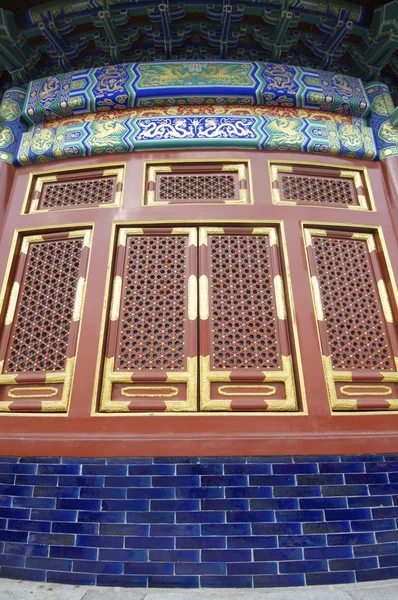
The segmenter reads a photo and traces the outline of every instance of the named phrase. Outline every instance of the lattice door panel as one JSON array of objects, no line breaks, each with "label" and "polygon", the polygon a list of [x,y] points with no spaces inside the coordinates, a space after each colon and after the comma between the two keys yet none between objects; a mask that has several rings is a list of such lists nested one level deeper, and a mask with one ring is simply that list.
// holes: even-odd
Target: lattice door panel
[{"label": "lattice door panel", "polygon": [[0,341],[0,411],[45,412],[67,411],[75,365],[75,360],[91,239],[91,230],[78,231],[28,236],[23,238],[10,294]]},{"label": "lattice door panel", "polygon": [[201,228],[199,236],[199,256],[200,270],[199,287],[200,309],[200,346],[201,394],[200,404],[202,410],[273,411],[297,411],[297,402],[295,389],[292,356],[287,323],[287,316],[276,228],[237,229],[221,228]]},{"label": "lattice door panel", "polygon": [[112,298],[109,315],[107,342],[100,410],[109,412],[122,411],[197,411],[197,230],[188,228],[170,229],[121,229],[119,233],[113,280]]},{"label": "lattice door panel", "polygon": [[370,194],[370,187],[366,179],[366,170],[357,169],[342,170],[341,168],[332,166],[326,167],[302,164],[287,165],[276,163],[270,163],[273,202],[276,204],[318,206],[359,210],[373,210],[373,200]]},{"label": "lattice door panel", "polygon": [[332,410],[398,410],[398,341],[392,308],[382,267],[381,257],[377,249],[375,237],[367,233],[356,233],[333,230],[318,230],[305,229],[305,236],[311,277],[312,289],[326,380]]},{"label": "lattice door panel", "polygon": [[199,163],[172,163],[168,165],[147,165],[145,199],[146,205],[191,204],[246,204],[250,203],[248,184],[248,165],[244,163],[203,162]]},{"label": "lattice door panel", "polygon": [[124,167],[114,167],[110,168],[73,170],[45,175],[34,176],[31,194],[26,212],[31,213],[58,210],[65,210],[102,207],[115,207],[121,204],[123,189]]}]

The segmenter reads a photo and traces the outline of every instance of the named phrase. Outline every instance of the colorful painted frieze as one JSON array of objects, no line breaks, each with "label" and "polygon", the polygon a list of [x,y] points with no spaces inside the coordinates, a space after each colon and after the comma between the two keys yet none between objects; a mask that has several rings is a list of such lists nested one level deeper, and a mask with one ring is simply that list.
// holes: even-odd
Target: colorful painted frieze
[{"label": "colorful painted frieze", "polygon": [[384,83],[372,82],[365,86],[371,105],[370,125],[374,132],[379,155],[380,159],[384,159],[392,156],[398,156],[398,129],[395,127],[391,117],[394,111],[394,105],[388,88]]},{"label": "colorful painted frieze", "polygon": [[13,163],[18,144],[22,133],[26,132],[28,128],[28,124],[21,119],[22,109],[26,95],[26,91],[20,88],[13,88],[6,91],[2,98],[0,106],[0,160],[9,163]]}]

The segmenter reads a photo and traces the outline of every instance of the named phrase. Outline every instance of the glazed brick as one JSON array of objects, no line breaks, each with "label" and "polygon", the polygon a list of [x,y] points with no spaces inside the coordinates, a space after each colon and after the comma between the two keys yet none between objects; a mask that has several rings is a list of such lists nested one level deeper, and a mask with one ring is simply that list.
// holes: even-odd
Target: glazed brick
[{"label": "glazed brick", "polygon": [[301,535],[299,536],[279,536],[278,540],[279,542],[279,547],[297,547],[320,546],[326,546],[326,535]]},{"label": "glazed brick", "polygon": [[299,508],[299,503],[298,499],[294,498],[268,498],[266,499],[254,499],[249,501],[250,510],[294,510]]},{"label": "glazed brick", "polygon": [[28,463],[47,464],[60,464],[61,462],[61,458],[59,457],[21,457],[19,460],[20,463]]},{"label": "glazed brick", "polygon": [[172,464],[130,464],[128,467],[128,475],[138,476],[161,475],[174,475],[176,466]]},{"label": "glazed brick", "polygon": [[16,478],[15,474],[0,474],[0,484],[2,484],[13,485],[15,482],[15,478]]},{"label": "glazed brick", "polygon": [[371,512],[369,508],[363,508],[360,509],[325,510],[325,517],[327,521],[340,520],[358,520],[362,519],[366,520],[371,518]]},{"label": "glazed brick", "polygon": [[351,534],[335,534],[337,535],[332,534],[327,536],[327,541],[328,545],[355,545],[370,544],[374,543],[374,533],[353,533]]},{"label": "glazed brick", "polygon": [[145,488],[151,486],[151,477],[147,476],[105,476],[105,487],[114,487],[137,488]]},{"label": "glazed brick", "polygon": [[151,457],[112,457],[105,460],[106,464],[129,464],[141,466],[147,465],[151,465],[155,460]]},{"label": "glazed brick", "polygon": [[297,475],[297,484],[300,486],[312,486],[333,485],[337,485],[344,484],[344,474],[319,474],[317,475]]},{"label": "glazed brick", "polygon": [[51,465],[45,464],[38,465],[37,473],[40,475],[76,475],[80,474],[80,470],[81,468],[79,464],[72,465],[62,464]]},{"label": "glazed brick", "polygon": [[344,477],[346,484],[388,484],[388,478],[387,473],[359,473],[357,474],[346,474]]},{"label": "glazed brick", "polygon": [[276,464],[272,465],[272,470],[273,474],[315,474],[319,472],[317,463],[294,463],[290,464]]},{"label": "glazed brick", "polygon": [[65,510],[52,510],[32,509],[31,514],[31,519],[35,520],[66,521],[72,522],[77,520],[77,511]]},{"label": "glazed brick", "polygon": [[351,508],[366,507],[370,507],[391,506],[392,504],[392,498],[389,496],[373,496],[371,497],[356,497],[348,498],[348,506]]},{"label": "glazed brick", "polygon": [[[198,463],[200,458],[196,457],[154,457],[153,459],[153,463],[156,464],[177,464],[194,463]],[[220,462],[224,462],[224,459],[220,458]]]},{"label": "glazed brick", "polygon": [[82,547],[59,546],[55,546],[50,548],[50,557],[59,558],[63,558],[78,559],[85,560],[96,561],[98,556],[98,552],[97,548],[91,547],[86,548]]},{"label": "glazed brick", "polygon": [[130,575],[118,575],[102,574],[98,574],[96,582],[98,586],[125,587],[146,587],[147,583],[147,579],[146,576]]},{"label": "glazed brick", "polygon": [[0,484],[0,495],[21,496],[32,496],[33,490],[33,486],[15,485],[4,485]]},{"label": "glazed brick", "polygon": [[8,529],[11,530],[27,531],[46,532],[50,532],[51,528],[51,522],[42,521],[24,520],[9,519],[8,524]]},{"label": "glazed brick", "polygon": [[255,588],[264,587],[291,587],[300,586],[304,585],[304,574],[290,574],[286,575],[273,575],[253,576],[253,584]]},{"label": "glazed brick", "polygon": [[353,551],[351,546],[336,546],[332,547],[310,548],[304,548],[304,558],[310,560],[319,559],[323,560],[328,559],[347,559],[353,557]]},{"label": "glazed brick", "polygon": [[128,549],[117,549],[113,548],[111,549],[100,549],[98,557],[100,561],[127,562],[135,562],[142,563],[148,561],[148,551],[145,549],[138,550]]},{"label": "glazed brick", "polygon": [[397,507],[375,508],[372,509],[373,518],[375,519],[392,518],[398,518],[398,505]]},{"label": "glazed brick", "polygon": [[6,527],[7,521],[4,517],[4,519],[0,519],[0,530],[5,529]]},{"label": "glazed brick", "polygon": [[216,536],[221,535],[221,536],[238,535],[250,535],[250,523],[228,523],[226,524],[205,524],[201,526],[201,531],[202,535]]},{"label": "glazed brick", "polygon": [[398,492],[398,483],[396,484],[391,484],[369,485],[369,491],[370,495],[388,495],[397,494]]},{"label": "glazed brick", "polygon": [[375,556],[393,554],[398,554],[398,543],[378,543],[380,544],[360,545],[354,548],[354,556],[356,557]]},{"label": "glazed brick", "polygon": [[200,525],[195,524],[191,525],[187,524],[157,524],[150,526],[150,532],[151,536],[174,536],[178,537],[189,536],[200,536]]},{"label": "glazed brick", "polygon": [[101,500],[89,499],[82,499],[78,498],[76,499],[62,498],[57,500],[56,507],[58,509],[88,511],[99,511],[101,507]]},{"label": "glazed brick", "polygon": [[[143,511],[145,512],[136,511],[132,512],[127,512],[127,523],[174,523],[175,519],[175,513],[171,511],[167,512],[160,512],[162,511],[155,512]],[[190,520],[186,522],[191,522]]]},{"label": "glazed brick", "polygon": [[205,487],[212,486],[221,487],[230,487],[247,486],[247,475],[233,475],[217,476],[205,475],[201,477],[201,485]]},{"label": "glazed brick", "polygon": [[[214,463],[245,463],[250,461],[250,457],[246,458],[247,457],[224,457],[214,456],[212,457],[203,457],[197,458],[194,462],[200,462],[201,464]],[[266,458],[263,462],[267,462]]]},{"label": "glazed brick", "polygon": [[243,575],[229,576],[209,576],[205,575],[200,578],[201,587],[206,588],[252,588],[252,577]]},{"label": "glazed brick", "polygon": [[25,565],[25,556],[15,555],[0,554],[0,567],[4,566],[17,567],[24,567]]},{"label": "glazed brick", "polygon": [[122,574],[123,570],[123,564],[119,562],[99,561],[92,561],[88,562],[84,561],[74,560],[73,563],[73,572],[77,572],[88,573],[86,572],[95,573]]},{"label": "glazed brick", "polygon": [[8,578],[22,580],[27,580],[43,582],[46,580],[46,573],[44,570],[23,568],[7,566],[1,566],[1,576]]},{"label": "glazed brick", "polygon": [[279,561],[298,560],[302,560],[303,556],[303,552],[302,548],[278,548],[276,549],[254,549],[253,553],[255,562],[270,561]]},{"label": "glazed brick", "polygon": [[277,548],[277,536],[233,536],[227,538],[227,549],[244,548]]},{"label": "glazed brick", "polygon": [[295,511],[275,511],[276,521],[281,522],[307,522],[309,521],[314,522],[318,522],[323,520],[323,512],[319,510],[299,510]]},{"label": "glazed brick", "polygon": [[76,540],[76,545],[79,546],[95,547],[116,548],[123,548],[123,539],[117,536],[103,535],[92,536],[84,535],[77,535]]},{"label": "glazed brick", "polygon": [[51,529],[52,533],[59,533],[82,534],[94,535],[98,534],[99,528],[99,523],[89,523],[67,522],[53,522]]},{"label": "glazed brick", "polygon": [[100,488],[90,487],[86,488],[82,487],[80,493],[80,498],[89,498],[112,499],[122,499],[126,498],[127,493],[125,488]]},{"label": "glazed brick", "polygon": [[274,511],[231,511],[227,513],[227,522],[233,523],[248,522],[265,522],[263,521],[274,522]]},{"label": "glazed brick", "polygon": [[278,570],[277,562],[253,562],[251,563],[227,563],[227,571],[228,575],[254,575],[269,574],[267,575],[277,574]]},{"label": "glazed brick", "polygon": [[378,567],[378,561],[376,557],[370,557],[366,558],[346,559],[341,560],[337,559],[333,559],[329,561],[329,566],[331,571],[337,571],[354,570],[352,571],[367,569],[372,569]]},{"label": "glazed brick", "polygon": [[[272,498],[272,487],[268,486],[268,487],[253,486],[251,487],[234,487],[225,489],[225,494],[226,498],[248,498],[252,499],[259,498]],[[215,490],[218,488],[209,488]]]},{"label": "glazed brick", "polygon": [[26,532],[14,531],[2,531],[4,530],[0,531],[0,541],[26,543],[28,538],[28,533]]},{"label": "glazed brick", "polygon": [[78,498],[80,489],[77,487],[47,487],[38,486],[34,488],[33,497],[45,497],[68,498]]},{"label": "glazed brick", "polygon": [[48,556],[49,552],[49,547],[46,545],[19,543],[10,542],[5,544],[4,549],[4,554],[14,554],[22,556],[39,556],[44,557]]},{"label": "glazed brick", "polygon": [[194,511],[200,509],[200,500],[198,499],[188,500],[177,499],[175,500],[150,500],[150,507],[151,511]]},{"label": "glazed brick", "polygon": [[199,588],[199,577],[193,576],[186,576],[182,575],[174,576],[150,575],[152,576],[148,576],[148,587],[173,588]]},{"label": "glazed brick", "polygon": [[253,523],[252,526],[252,533],[255,535],[296,535],[302,533],[302,527],[300,523]]},{"label": "glazed brick", "polygon": [[[220,487],[220,488],[209,487],[207,488],[175,488],[175,494],[176,498],[186,499],[219,498],[224,498],[224,489]],[[238,488],[227,488],[226,493],[228,498],[228,489],[233,490]]]},{"label": "glazed brick", "polygon": [[[8,518],[25,519],[29,519],[30,517],[30,512],[32,512],[28,509],[12,508],[0,508],[0,518]],[[34,518],[34,516],[31,517]]]},{"label": "glazed brick", "polygon": [[182,464],[176,466],[176,472],[177,476],[196,475],[223,475],[223,464]]},{"label": "glazed brick", "polygon": [[[226,575],[227,573],[226,565],[223,563],[207,563],[175,563],[175,573],[178,575]],[[234,563],[235,567],[239,565]]]},{"label": "glazed brick", "polygon": [[28,543],[38,544],[57,545],[69,546],[74,545],[75,541],[75,536],[68,534],[60,534],[44,533],[46,534],[38,533],[29,533]]},{"label": "glazed brick", "polygon": [[326,497],[335,496],[368,496],[368,487],[365,485],[345,485],[343,486],[322,486],[322,495]]},{"label": "glazed brick", "polygon": [[[5,463],[0,463],[0,474],[6,473],[21,474],[35,474],[37,469],[37,464],[27,464]],[[0,475],[0,478],[2,478],[2,475]]]},{"label": "glazed brick", "polygon": [[341,571],[337,572],[308,573],[305,576],[305,580],[307,585],[323,585],[346,584],[355,583],[355,574],[351,571]]},{"label": "glazed brick", "polygon": [[351,462],[329,463],[324,463],[319,463],[319,473],[361,473],[365,472],[365,468],[364,463],[360,462]]},{"label": "glazed brick", "polygon": [[304,573],[311,572],[328,571],[328,562],[325,560],[306,560],[304,561],[297,561],[279,562],[279,571],[281,574],[296,573]]},{"label": "glazed brick", "polygon": [[197,511],[193,512],[176,512],[176,523],[221,523],[225,522],[225,512],[219,511],[209,511],[205,512],[201,511]]},{"label": "glazed brick", "polygon": [[152,476],[152,486],[156,488],[179,487],[194,487],[200,485],[200,481],[199,476],[179,475],[175,476]]},{"label": "glazed brick", "polygon": [[391,462],[390,461],[386,462],[370,463],[365,465],[366,469],[366,472],[370,473],[387,472],[398,472],[398,461]]},{"label": "glazed brick", "polygon": [[312,462],[320,463],[333,462],[341,462],[341,457],[339,456],[333,455],[327,456],[329,455],[313,455],[309,456],[295,456],[293,457],[293,461],[297,463],[303,462],[307,463]]},{"label": "glazed brick", "polygon": [[70,486],[83,487],[88,487],[92,488],[99,487],[104,487],[104,476],[59,476],[58,485],[61,486],[72,487]]},{"label": "glazed brick", "polygon": [[238,463],[236,464],[228,464],[224,465],[224,471],[225,475],[235,475],[243,474],[241,475],[256,474],[271,474],[272,470],[272,464],[251,463],[253,464],[242,464]]},{"label": "glazed brick", "polygon": [[216,550],[210,550],[206,549],[201,551],[201,558],[202,562],[251,562],[251,549],[238,549]]},{"label": "glazed brick", "polygon": [[[102,500],[102,511],[139,511],[144,512],[149,511],[149,500],[144,499],[134,500]],[[163,508],[163,510],[168,510],[167,508]]]},{"label": "glazed brick", "polygon": [[[387,567],[398,566],[398,554],[393,554],[395,555],[390,555],[380,556],[379,559],[380,567]],[[377,564],[373,567],[377,568]]]},{"label": "glazed brick", "polygon": [[332,498],[304,498],[299,500],[299,504],[301,509],[320,509],[347,508],[347,498],[330,497]]},{"label": "glazed brick", "polygon": [[388,473],[388,479],[391,484],[395,484],[398,483],[398,473],[396,472],[392,472]]},{"label": "glazed brick", "polygon": [[379,580],[393,579],[398,577],[398,567],[394,567],[390,568],[380,568],[372,570],[362,571],[358,571],[356,575],[358,582],[372,581]]},{"label": "glazed brick", "polygon": [[161,549],[174,549],[174,537],[145,537],[136,536],[134,537],[125,537],[125,548],[142,549],[150,549],[154,548]]},{"label": "glazed brick", "polygon": [[311,534],[334,533],[347,533],[351,531],[350,523],[346,521],[344,522],[332,521],[334,522],[304,523],[303,526],[303,534]]},{"label": "glazed brick", "polygon": [[150,488],[144,487],[142,488],[135,488],[127,489],[127,498],[130,499],[161,499],[159,498],[171,499],[175,498],[175,488]]},{"label": "glazed brick", "polygon": [[206,511],[215,511],[219,510],[228,511],[239,511],[248,510],[248,499],[203,499],[201,502],[201,510]]},{"label": "glazed brick", "polygon": [[342,456],[342,461],[345,462],[366,462],[364,463],[371,462],[383,462],[384,459],[382,455],[376,455],[373,454],[369,455],[346,455]]},{"label": "glazed brick", "polygon": [[13,497],[13,507],[39,508],[46,509],[51,509],[55,508],[56,502],[56,498],[44,498],[22,497]]},{"label": "glazed brick", "polygon": [[104,524],[106,523],[100,525],[100,535],[109,536],[124,536],[128,535],[133,536],[139,536],[139,537],[148,535],[149,531],[149,525],[145,524]]},{"label": "glazed brick", "polygon": [[18,463],[19,460],[21,460],[17,457],[7,456],[2,456],[4,457],[0,457],[0,463]]},{"label": "glazed brick", "polygon": [[10,507],[12,498],[8,496],[1,496],[0,499],[0,507],[3,508]]},{"label": "glazed brick", "polygon": [[226,549],[226,538],[219,536],[205,536],[201,535],[200,537],[188,538],[176,538],[176,549],[214,549],[219,548]]},{"label": "glazed brick", "polygon": [[68,584],[79,585],[94,585],[96,580],[95,574],[66,572],[56,571],[49,571],[47,574],[47,582],[50,583]]},{"label": "glazed brick", "polygon": [[125,574],[146,575],[173,575],[174,571],[174,564],[171,562],[164,562],[138,563],[130,562],[125,565],[124,572]]},{"label": "glazed brick", "polygon": [[78,522],[88,522],[111,523],[124,523],[126,520],[126,513],[122,511],[115,512],[115,511],[94,512],[90,511],[79,511],[78,518]]},{"label": "glazed brick", "polygon": [[[295,486],[295,479],[294,475],[254,475],[249,477],[249,486]],[[244,483],[241,485],[245,485]]]},{"label": "glazed brick", "polygon": [[398,541],[398,530],[393,530],[395,531],[390,531],[376,532],[376,539],[378,543],[390,542],[394,541]]},{"label": "glazed brick", "polygon": [[95,457],[75,458],[77,457],[62,457],[61,461],[63,465],[64,464],[103,464],[112,459],[99,458]]},{"label": "glazed brick", "polygon": [[200,550],[188,549],[170,550],[151,549],[149,552],[149,560],[155,562],[200,562]]},{"label": "glazed brick", "polygon": [[321,488],[318,486],[301,486],[298,485],[294,486],[289,486],[283,487],[275,486],[273,489],[273,493],[274,497],[314,497],[321,496]]},{"label": "glazed brick", "polygon": [[54,558],[28,557],[26,560],[26,567],[29,568],[51,570],[67,571],[71,571],[72,567],[72,561],[70,560]]},{"label": "glazed brick", "polygon": [[127,465],[119,464],[121,465],[99,464],[88,464],[82,466],[82,475],[98,475],[119,476],[123,476],[127,475]]},{"label": "glazed brick", "polygon": [[353,531],[378,531],[396,529],[396,523],[394,519],[378,519],[380,520],[360,521],[353,521],[351,524]]}]

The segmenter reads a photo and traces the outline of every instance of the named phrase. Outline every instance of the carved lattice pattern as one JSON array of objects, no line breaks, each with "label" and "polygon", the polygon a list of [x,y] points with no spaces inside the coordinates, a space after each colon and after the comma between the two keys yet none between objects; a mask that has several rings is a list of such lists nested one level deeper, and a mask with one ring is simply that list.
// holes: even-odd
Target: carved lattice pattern
[{"label": "carved lattice pattern", "polygon": [[11,342],[4,371],[10,373],[40,371],[63,371],[65,367],[71,320],[72,318],[83,243],[83,239],[69,239],[69,240],[35,243],[30,244],[11,336]]},{"label": "carved lattice pattern", "polygon": [[351,181],[347,179],[334,177],[316,176],[303,176],[295,174],[284,174],[280,176],[282,192],[282,199],[285,201],[301,203],[323,203],[345,205],[358,205],[357,199],[354,193]]},{"label": "carved lattice pattern", "polygon": [[165,202],[205,202],[235,200],[236,196],[234,175],[230,174],[221,174],[191,175],[163,175],[159,176],[159,193],[158,200]]},{"label": "carved lattice pattern", "polygon": [[277,369],[280,364],[276,323],[275,303],[270,264],[270,253],[269,242],[267,236],[247,235],[211,236],[211,312],[213,324],[212,336],[213,340],[213,363],[215,369]]},{"label": "carved lattice pattern", "polygon": [[40,202],[40,209],[60,208],[70,206],[108,204],[113,202],[115,186],[116,181],[114,177],[103,177],[94,179],[86,179],[78,181],[49,183],[45,185]]},{"label": "carved lattice pattern", "polygon": [[333,366],[337,369],[358,369],[395,370],[389,349],[386,331],[377,292],[377,284],[373,276],[366,241],[313,237],[317,268],[325,321],[326,322]]},{"label": "carved lattice pattern", "polygon": [[116,370],[127,371],[147,369],[176,370],[184,370],[184,348],[186,293],[186,275],[187,237],[175,235],[161,235],[157,236],[129,236],[124,280],[121,322],[116,363]]}]

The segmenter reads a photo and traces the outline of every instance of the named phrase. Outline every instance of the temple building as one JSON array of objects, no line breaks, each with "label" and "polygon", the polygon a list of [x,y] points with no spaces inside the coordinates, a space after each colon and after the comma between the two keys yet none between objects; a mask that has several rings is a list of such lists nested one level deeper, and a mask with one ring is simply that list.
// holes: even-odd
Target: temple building
[{"label": "temple building", "polygon": [[67,0],[0,0],[0,495],[0,576],[41,582],[140,587],[245,588],[336,584],[398,578],[398,107],[398,1],[264,0]]}]

